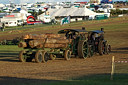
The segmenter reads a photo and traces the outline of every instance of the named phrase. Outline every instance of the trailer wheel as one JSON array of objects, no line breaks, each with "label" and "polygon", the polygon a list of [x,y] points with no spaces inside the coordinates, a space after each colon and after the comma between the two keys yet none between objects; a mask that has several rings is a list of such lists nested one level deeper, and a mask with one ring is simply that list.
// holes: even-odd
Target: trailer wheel
[{"label": "trailer wheel", "polygon": [[104,43],[103,45],[103,41],[102,39],[99,43],[98,47],[98,51],[100,55],[103,55],[105,50]]},{"label": "trailer wheel", "polygon": [[79,40],[78,47],[78,55],[80,58],[84,58],[84,60],[87,56],[88,58],[88,43],[86,41],[82,40],[80,42]]},{"label": "trailer wheel", "polygon": [[43,51],[42,54],[43,54],[42,57],[42,62],[44,63],[48,61],[49,60],[49,56],[50,56],[47,52]]},{"label": "trailer wheel", "polygon": [[[50,54],[50,58],[51,60],[55,60],[56,59],[56,55],[52,54]],[[51,50],[50,51],[50,52],[54,52],[54,49],[53,49]]]},{"label": "trailer wheel", "polygon": [[26,62],[27,56],[26,58],[25,50],[23,50],[19,52],[19,61],[22,62]]},{"label": "trailer wheel", "polygon": [[69,50],[65,50],[64,55],[65,60],[70,60],[71,54],[71,52]]},{"label": "trailer wheel", "polygon": [[38,50],[35,55],[35,62],[37,63],[41,63],[43,59],[42,56],[43,55],[41,50]]},{"label": "trailer wheel", "polygon": [[35,61],[36,63],[40,63],[43,62],[44,63],[48,61],[48,57],[49,57],[48,53],[44,51],[38,50],[35,55]]}]

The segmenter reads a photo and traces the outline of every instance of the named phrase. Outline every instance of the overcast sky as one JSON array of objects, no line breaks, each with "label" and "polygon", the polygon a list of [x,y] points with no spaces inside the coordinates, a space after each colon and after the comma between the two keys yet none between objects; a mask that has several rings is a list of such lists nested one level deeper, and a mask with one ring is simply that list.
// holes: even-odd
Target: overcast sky
[{"label": "overcast sky", "polygon": [[[90,1],[88,0],[0,0],[0,3],[6,4],[10,3],[8,2],[11,1],[17,4],[22,3],[32,3],[44,1],[43,2],[45,1],[46,2],[59,2],[70,1],[74,2],[75,1]],[[125,0],[112,0],[115,1],[127,1]]]}]

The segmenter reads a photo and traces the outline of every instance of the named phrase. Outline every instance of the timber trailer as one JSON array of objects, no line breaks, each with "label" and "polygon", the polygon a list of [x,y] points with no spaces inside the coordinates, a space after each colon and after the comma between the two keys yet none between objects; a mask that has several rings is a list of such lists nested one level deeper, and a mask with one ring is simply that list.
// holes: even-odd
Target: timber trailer
[{"label": "timber trailer", "polygon": [[59,31],[58,34],[52,34],[50,33],[38,35],[33,35],[31,34],[23,36],[23,41],[19,43],[19,45],[17,46],[24,48],[19,54],[19,60],[22,62],[31,62],[34,58],[35,60],[35,62],[39,63],[43,62],[43,63],[48,61],[49,59],[53,60],[57,58],[55,57],[59,57],[57,56],[64,58],[66,60],[70,60],[71,56],[74,55],[75,55],[75,57],[83,58],[84,59],[88,57],[93,55],[92,45],[90,44],[89,46],[87,35],[88,37],[88,32],[84,29],[64,29]]}]

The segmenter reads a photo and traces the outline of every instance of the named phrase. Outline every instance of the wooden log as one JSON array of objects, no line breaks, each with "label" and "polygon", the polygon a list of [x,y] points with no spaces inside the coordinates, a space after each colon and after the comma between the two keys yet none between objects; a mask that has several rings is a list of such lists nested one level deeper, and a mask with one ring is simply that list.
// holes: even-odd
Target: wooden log
[{"label": "wooden log", "polygon": [[45,44],[43,45],[45,46],[41,45],[36,46],[36,48],[44,48],[42,47],[47,48],[67,48],[68,44],[50,44],[49,43]]},{"label": "wooden log", "polygon": [[46,33],[48,34],[43,34],[39,35],[35,34],[31,35],[33,34],[25,35],[24,34],[23,39],[38,39],[51,38],[55,38],[66,39],[66,37],[64,36],[62,36],[58,34],[54,34],[48,33],[50,34]]},{"label": "wooden log", "polygon": [[29,39],[29,35],[24,35],[23,37],[22,35],[22,39]]},{"label": "wooden log", "polygon": [[47,48],[67,48],[68,44],[64,43],[66,44],[45,44],[44,47]]},{"label": "wooden log", "polygon": [[27,43],[25,42],[20,42],[18,45],[18,47],[27,47]]},{"label": "wooden log", "polygon": [[[46,39],[48,38],[44,39],[36,40],[33,40],[29,41],[29,46],[32,48],[39,46],[39,47],[45,44],[67,44],[71,43],[71,41],[67,39],[57,39],[53,38],[55,39],[51,38]],[[54,46],[53,45],[53,47],[54,47]]]},{"label": "wooden log", "polygon": [[48,38],[46,41],[46,43],[53,44],[62,44],[69,43],[69,40],[67,39],[58,39],[52,38]]},{"label": "wooden log", "polygon": [[36,47],[40,45],[43,45],[45,41],[37,40],[32,40],[30,41],[29,42],[29,46],[32,48]]}]

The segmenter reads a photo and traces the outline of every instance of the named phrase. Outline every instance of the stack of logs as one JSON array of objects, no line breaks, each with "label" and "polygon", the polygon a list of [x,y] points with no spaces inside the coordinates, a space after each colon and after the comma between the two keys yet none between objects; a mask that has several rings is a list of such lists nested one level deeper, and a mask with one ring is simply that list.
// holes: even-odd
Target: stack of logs
[{"label": "stack of logs", "polygon": [[71,43],[71,40],[65,38],[67,37],[63,36],[62,36],[58,34],[46,34],[36,35],[38,34],[34,35],[30,34],[29,35],[25,35],[22,37],[25,42],[18,43],[20,44],[17,46],[22,47],[26,48],[24,47],[37,48],[67,48],[68,44]]}]

